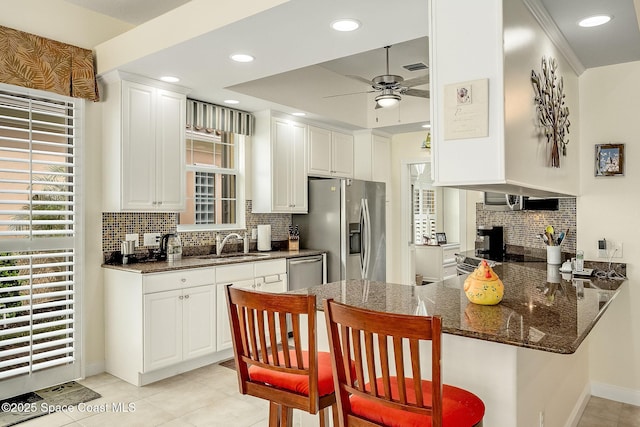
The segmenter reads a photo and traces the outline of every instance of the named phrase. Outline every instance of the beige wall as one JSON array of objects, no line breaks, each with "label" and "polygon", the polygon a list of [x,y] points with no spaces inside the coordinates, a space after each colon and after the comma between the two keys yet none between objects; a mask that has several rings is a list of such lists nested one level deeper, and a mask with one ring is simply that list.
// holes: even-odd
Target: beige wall
[{"label": "beige wall", "polygon": [[[594,393],[640,405],[640,300],[640,296],[634,262],[640,258],[640,229],[637,222],[640,205],[639,187],[640,183],[640,157],[638,136],[640,132],[640,61],[587,70],[580,78],[581,152],[581,165],[580,172],[581,196],[577,200],[578,249],[585,250],[585,259],[597,259],[597,240],[604,238],[611,241],[623,243],[623,258],[613,260],[627,262],[628,289],[615,300],[592,334],[590,341],[590,372]],[[594,144],[609,142],[625,143],[625,177],[594,177]]]}]

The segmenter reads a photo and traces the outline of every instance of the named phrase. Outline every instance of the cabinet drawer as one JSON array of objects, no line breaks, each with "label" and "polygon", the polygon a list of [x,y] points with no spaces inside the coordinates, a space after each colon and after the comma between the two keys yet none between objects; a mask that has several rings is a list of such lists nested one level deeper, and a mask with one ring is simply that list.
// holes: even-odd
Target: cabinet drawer
[{"label": "cabinet drawer", "polygon": [[457,275],[456,264],[452,264],[454,265],[447,265],[443,266],[443,279],[445,279],[456,276]]},{"label": "cabinet drawer", "polygon": [[443,264],[446,264],[451,262],[455,262],[455,253],[460,251],[460,246],[458,245],[454,245],[456,246],[443,246]]},{"label": "cabinet drawer", "polygon": [[273,275],[286,273],[286,258],[274,260],[255,262],[255,277]]},{"label": "cabinet drawer", "polygon": [[214,276],[214,268],[207,268],[205,269],[195,269],[183,270],[172,272],[144,275],[143,280],[143,293],[146,294],[171,290],[211,284],[215,283]]},{"label": "cabinet drawer", "polygon": [[249,262],[250,263],[242,263],[225,266],[217,267],[216,270],[216,283],[227,283],[240,280],[247,279],[254,279],[254,274],[253,263]]},{"label": "cabinet drawer", "polygon": [[278,275],[274,275],[259,277],[255,278],[256,289],[263,292],[280,293],[287,291],[287,274],[280,274]]}]

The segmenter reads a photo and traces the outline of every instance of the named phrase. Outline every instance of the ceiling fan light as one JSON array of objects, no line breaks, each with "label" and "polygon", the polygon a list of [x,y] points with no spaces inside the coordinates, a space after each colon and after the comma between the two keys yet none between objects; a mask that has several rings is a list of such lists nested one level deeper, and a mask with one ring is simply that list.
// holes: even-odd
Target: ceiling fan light
[{"label": "ceiling fan light", "polygon": [[393,94],[386,94],[378,95],[375,99],[376,103],[382,108],[387,108],[392,107],[398,104],[401,98],[399,95],[395,94],[391,93]]}]

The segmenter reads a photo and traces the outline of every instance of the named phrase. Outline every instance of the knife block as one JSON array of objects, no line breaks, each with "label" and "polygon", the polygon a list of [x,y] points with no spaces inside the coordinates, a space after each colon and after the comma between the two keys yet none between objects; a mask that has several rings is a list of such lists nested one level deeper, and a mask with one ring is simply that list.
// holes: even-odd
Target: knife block
[{"label": "knife block", "polygon": [[299,239],[289,239],[288,242],[288,250],[291,251],[299,251]]}]

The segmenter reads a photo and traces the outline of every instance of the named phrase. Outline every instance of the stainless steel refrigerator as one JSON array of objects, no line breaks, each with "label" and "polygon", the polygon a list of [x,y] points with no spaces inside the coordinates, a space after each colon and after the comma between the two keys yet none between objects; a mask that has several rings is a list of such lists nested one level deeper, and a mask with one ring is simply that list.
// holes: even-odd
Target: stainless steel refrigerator
[{"label": "stainless steel refrigerator", "polygon": [[385,189],[384,183],[347,179],[332,179],[310,178],[308,182],[308,195],[309,213],[292,215],[292,223],[299,226],[301,247],[327,251],[327,276],[328,282],[350,279],[364,279],[380,281],[386,281]]}]

